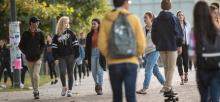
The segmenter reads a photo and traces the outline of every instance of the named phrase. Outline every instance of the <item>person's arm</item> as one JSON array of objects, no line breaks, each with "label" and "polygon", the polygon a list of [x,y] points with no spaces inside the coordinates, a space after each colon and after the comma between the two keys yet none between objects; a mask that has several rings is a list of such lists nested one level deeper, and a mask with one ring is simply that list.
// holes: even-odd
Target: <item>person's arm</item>
[{"label": "person's arm", "polygon": [[55,60],[57,60],[58,56],[58,37],[59,36],[55,35],[52,40],[52,54]]},{"label": "person's arm", "polygon": [[157,38],[157,20],[155,19],[152,24],[151,35],[152,41],[156,46]]},{"label": "person's arm", "polygon": [[75,33],[74,34],[71,30],[70,33],[72,37],[72,45],[74,49],[74,54],[75,58],[78,58],[80,53],[79,50],[79,43]]},{"label": "person's arm", "polygon": [[21,39],[18,46],[22,53],[25,54],[26,54],[26,37],[25,39],[26,35],[26,31],[22,34]]}]

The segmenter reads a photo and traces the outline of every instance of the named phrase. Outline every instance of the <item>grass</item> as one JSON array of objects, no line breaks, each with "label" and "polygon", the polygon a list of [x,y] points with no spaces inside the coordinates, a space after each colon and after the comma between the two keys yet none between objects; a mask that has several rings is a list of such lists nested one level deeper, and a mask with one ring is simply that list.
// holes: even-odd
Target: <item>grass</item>
[{"label": "grass", "polygon": [[[24,91],[31,90],[33,89],[28,88],[32,86],[31,83],[30,77],[26,77],[25,80],[25,84],[23,89],[19,88],[15,88],[11,87],[11,82],[9,79],[6,85],[8,87],[6,88],[0,89],[0,92],[9,92],[20,91]],[[40,77],[40,81],[39,85],[41,86],[49,82],[50,82],[50,77],[47,75],[41,75]]]}]

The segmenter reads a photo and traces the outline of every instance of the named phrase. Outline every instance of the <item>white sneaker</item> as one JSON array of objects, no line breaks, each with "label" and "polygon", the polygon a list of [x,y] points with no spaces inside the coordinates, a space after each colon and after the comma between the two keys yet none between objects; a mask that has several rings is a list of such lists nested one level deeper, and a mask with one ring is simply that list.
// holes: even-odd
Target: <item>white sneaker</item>
[{"label": "white sneaker", "polygon": [[77,80],[75,82],[75,86],[78,86],[79,84]]},{"label": "white sneaker", "polygon": [[67,97],[72,97],[73,96],[70,89],[69,91],[68,89],[67,93]]},{"label": "white sneaker", "polygon": [[24,88],[24,84],[21,83],[20,86],[20,88],[24,89],[22,88]]},{"label": "white sneaker", "polygon": [[65,96],[66,94],[67,88],[63,87],[62,91],[61,92],[61,96]]},{"label": "white sneaker", "polygon": [[1,84],[2,89],[3,88],[6,88],[6,85],[5,84]]}]

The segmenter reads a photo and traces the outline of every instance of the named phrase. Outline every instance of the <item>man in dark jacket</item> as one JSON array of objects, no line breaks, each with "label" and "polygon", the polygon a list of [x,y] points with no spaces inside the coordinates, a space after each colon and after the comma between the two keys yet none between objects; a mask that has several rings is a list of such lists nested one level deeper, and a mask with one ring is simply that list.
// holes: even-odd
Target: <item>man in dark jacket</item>
[{"label": "man in dark jacket", "polygon": [[39,93],[38,89],[39,85],[39,74],[41,66],[41,57],[45,44],[43,33],[38,27],[39,23],[39,19],[37,17],[33,16],[34,17],[31,17],[29,21],[30,27],[27,31],[24,32],[21,38],[21,40],[19,44],[19,47],[22,52],[23,53],[24,53],[28,62],[28,69],[30,74],[32,85],[34,90],[33,94],[35,99],[39,99]]},{"label": "man in dark jacket", "polygon": [[177,54],[181,54],[182,50],[182,46],[183,34],[180,24],[177,18],[169,11],[171,8],[171,4],[170,0],[162,0],[161,5],[162,10],[159,15],[155,20],[153,23],[152,28],[152,40],[153,42],[156,46],[156,48],[160,53],[161,58],[164,64],[165,76],[166,81],[165,82],[164,86],[161,91],[162,92],[172,92],[173,94],[172,87],[172,82],[174,71],[176,64]]}]

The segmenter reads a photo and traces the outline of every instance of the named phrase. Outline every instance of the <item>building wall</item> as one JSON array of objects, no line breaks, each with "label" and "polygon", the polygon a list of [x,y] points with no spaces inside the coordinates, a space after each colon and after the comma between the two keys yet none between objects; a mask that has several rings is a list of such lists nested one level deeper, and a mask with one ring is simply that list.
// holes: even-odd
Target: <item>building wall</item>
[{"label": "building wall", "polygon": [[[141,19],[142,23],[142,25],[144,24],[143,19],[144,14],[146,11],[150,11],[152,12],[156,15],[158,15],[161,10],[160,4],[161,2],[161,0],[130,0],[133,2],[130,5],[130,9],[129,7],[130,12],[136,15]],[[193,12],[193,8],[195,4],[198,0],[171,0],[172,2],[172,7],[171,12],[173,12],[176,16],[176,12],[180,10],[183,11],[186,17],[186,19],[192,26],[193,18],[192,19]],[[220,0],[205,0],[209,3],[216,2],[220,3]],[[111,1],[113,0],[108,0],[108,1],[111,6]]]}]

